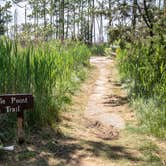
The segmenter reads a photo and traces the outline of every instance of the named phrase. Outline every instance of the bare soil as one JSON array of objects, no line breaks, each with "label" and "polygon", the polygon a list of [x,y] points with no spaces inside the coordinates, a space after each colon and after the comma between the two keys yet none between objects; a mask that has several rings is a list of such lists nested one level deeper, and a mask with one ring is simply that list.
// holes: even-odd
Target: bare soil
[{"label": "bare soil", "polygon": [[16,150],[13,154],[7,153],[0,156],[0,165],[28,165],[37,166],[35,165],[44,166],[135,166],[152,165],[156,166],[165,165],[165,161],[166,147],[164,142],[155,138],[151,137],[139,130],[139,125],[136,119],[135,114],[129,106],[127,94],[120,83],[115,60],[105,57],[92,57],[90,61],[92,66],[88,79],[84,82],[80,89],[73,97],[73,103],[71,106],[67,106],[67,111],[62,114],[62,122],[60,123],[59,130],[47,128],[32,135],[28,140],[30,141],[20,148],[18,145]]}]

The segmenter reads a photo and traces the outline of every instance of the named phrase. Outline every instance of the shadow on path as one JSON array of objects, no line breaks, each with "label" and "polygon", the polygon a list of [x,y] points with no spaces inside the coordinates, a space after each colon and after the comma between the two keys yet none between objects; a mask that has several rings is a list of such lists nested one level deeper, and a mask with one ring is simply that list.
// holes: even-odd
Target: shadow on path
[{"label": "shadow on path", "polygon": [[[64,166],[68,165],[77,166],[81,165],[81,161],[87,157],[96,157],[100,159],[105,158],[112,160],[119,160],[126,159],[130,161],[139,161],[140,159],[136,156],[129,152],[131,150],[126,147],[111,145],[110,142],[106,143],[101,142],[99,141],[95,141],[79,140],[69,137],[63,137],[56,141],[50,141],[45,145],[43,150],[46,154],[49,153],[53,154],[55,158],[60,162],[55,166]],[[32,164],[37,165],[42,165],[42,163],[45,165],[49,165],[47,161],[49,160],[49,156],[45,156],[45,157],[39,160],[34,163],[30,163],[32,166]]]},{"label": "shadow on path", "polygon": [[115,107],[124,105],[128,103],[128,97],[125,96],[125,97],[120,96],[116,95],[107,95],[105,98],[106,101],[102,103],[106,106],[111,107]]}]

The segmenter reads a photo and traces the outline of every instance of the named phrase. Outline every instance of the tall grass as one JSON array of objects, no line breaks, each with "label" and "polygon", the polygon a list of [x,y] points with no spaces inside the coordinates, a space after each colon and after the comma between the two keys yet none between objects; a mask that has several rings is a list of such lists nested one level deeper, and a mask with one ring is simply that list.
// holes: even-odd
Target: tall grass
[{"label": "tall grass", "polygon": [[[35,100],[35,107],[33,111],[25,111],[25,120],[27,125],[32,126],[37,126],[37,127],[48,124],[52,124],[55,120],[59,118],[59,112],[64,104],[70,101],[70,96],[74,88],[75,84],[81,81],[84,77],[85,72],[83,72],[85,67],[89,66],[89,60],[90,52],[86,45],[80,43],[76,43],[68,42],[62,46],[58,43],[54,42],[46,43],[42,43],[35,45],[29,44],[26,48],[22,48],[19,44],[15,43],[15,42],[5,38],[1,38],[0,41],[0,94],[13,93],[33,93]],[[15,115],[8,114],[10,115],[0,115],[0,124],[3,128],[5,119],[11,120],[15,119]]]},{"label": "tall grass", "polygon": [[163,138],[161,139],[166,139],[166,112],[165,107],[164,105],[159,107],[156,106],[156,102],[153,98],[149,99],[137,98],[132,101],[132,106],[135,108],[137,116],[141,125],[142,129],[148,133],[151,134],[151,133],[158,137]]},{"label": "tall grass", "polygon": [[166,80],[166,39],[164,35],[160,37],[149,40],[147,38],[144,42],[143,40],[134,44],[126,49],[120,50],[118,51],[118,55],[117,59],[119,64],[119,69],[123,80],[127,81],[128,86],[129,85],[131,97],[135,99],[134,102],[138,111],[139,119],[141,123],[146,129],[152,133],[157,136],[166,138]]}]

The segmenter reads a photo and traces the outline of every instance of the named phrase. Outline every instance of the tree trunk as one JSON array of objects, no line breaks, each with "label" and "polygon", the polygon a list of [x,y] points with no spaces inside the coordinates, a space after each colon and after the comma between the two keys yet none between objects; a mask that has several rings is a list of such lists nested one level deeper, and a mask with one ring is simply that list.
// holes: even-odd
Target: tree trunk
[{"label": "tree trunk", "polygon": [[90,32],[90,44],[92,44],[93,40],[93,32],[94,18],[94,9],[95,3],[94,5],[94,0],[92,0],[91,13],[91,19]]},{"label": "tree trunk", "polygon": [[112,6],[111,8],[112,5],[111,4],[112,0],[109,0],[109,9],[108,13],[109,21],[109,27],[111,27],[112,23],[112,15],[111,10]]},{"label": "tree trunk", "polygon": [[73,4],[73,33],[72,38],[75,39],[76,33],[75,23],[75,19],[76,11],[75,13],[76,8],[75,10],[75,4]]},{"label": "tree trunk", "polygon": [[83,5],[83,0],[81,0],[81,38],[83,38],[83,11],[84,13],[83,8],[84,10]]},{"label": "tree trunk", "polygon": [[164,14],[166,17],[166,0],[164,0]]},{"label": "tree trunk", "polygon": [[14,14],[14,38],[16,42],[18,38],[18,22],[17,18],[18,16],[17,9],[15,9]]},{"label": "tree trunk", "polygon": [[[104,14],[100,13],[100,30],[99,34],[100,38],[100,42],[103,43],[103,15]],[[104,5],[103,7],[103,3],[102,1],[102,5],[101,8],[103,12]]]},{"label": "tree trunk", "polygon": [[85,31],[86,35],[85,33],[86,37],[86,40],[88,41],[86,41],[89,45],[90,41],[90,0],[87,0],[88,7],[87,8],[88,12],[87,10],[88,18],[87,23],[87,27],[85,27],[86,29]]},{"label": "tree trunk", "polygon": [[59,18],[60,26],[60,39],[63,44],[64,38],[64,0],[61,0],[60,5],[60,14]]},{"label": "tree trunk", "polygon": [[47,26],[46,13],[46,0],[44,0],[43,3],[43,11],[44,23],[44,28],[48,27]]},{"label": "tree trunk", "polygon": [[25,17],[24,15],[25,19],[25,26],[27,23],[27,6],[25,4]]},{"label": "tree trunk", "polygon": [[132,15],[133,19],[132,17],[132,22],[133,32],[135,33],[136,24],[137,10],[137,0],[133,0],[133,4]]},{"label": "tree trunk", "polygon": [[66,28],[66,33],[65,37],[68,38],[69,26],[69,15],[70,17],[69,12],[70,12],[69,9],[69,5],[67,11],[67,15]]},{"label": "tree trunk", "polygon": [[50,18],[51,32],[52,30],[51,35],[52,36],[50,36],[52,40],[54,37],[54,32],[53,25],[54,15],[55,5],[54,7],[54,2],[55,1],[51,0],[50,5],[50,13],[49,11],[50,17]]}]

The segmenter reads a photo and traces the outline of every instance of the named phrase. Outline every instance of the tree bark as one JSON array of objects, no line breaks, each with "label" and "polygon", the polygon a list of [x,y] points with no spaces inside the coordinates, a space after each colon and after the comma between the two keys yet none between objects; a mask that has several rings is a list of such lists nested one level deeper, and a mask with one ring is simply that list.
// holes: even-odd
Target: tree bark
[{"label": "tree bark", "polygon": [[164,0],[164,14],[166,17],[166,0]]},{"label": "tree bark", "polygon": [[46,0],[44,0],[43,3],[43,11],[44,23],[44,28],[48,27],[47,26],[46,13]]},{"label": "tree bark", "polygon": [[111,27],[112,23],[112,17],[111,8],[112,4],[111,6],[112,0],[109,0],[109,7],[108,11],[109,23],[109,27]]},{"label": "tree bark", "polygon": [[132,13],[133,11],[132,15],[133,19],[132,17],[132,22],[133,32],[135,33],[136,24],[137,10],[137,0],[133,0],[133,6]]},{"label": "tree bark", "polygon": [[75,39],[76,33],[75,22],[75,17],[76,13],[75,9],[76,11],[75,2],[73,5],[73,33],[72,38]]},{"label": "tree bark", "polygon": [[64,0],[61,0],[60,5],[60,15],[59,19],[60,21],[60,39],[63,44],[64,38]]},{"label": "tree bark", "polygon": [[[68,38],[69,26],[69,15],[70,17],[69,13],[70,11],[69,10],[69,6],[68,6],[67,10],[67,14],[66,27],[66,31],[65,38]],[[69,4],[69,0],[68,3]]]},{"label": "tree bark", "polygon": [[[94,9],[95,5],[94,0],[92,0],[91,11],[91,18],[90,31],[90,44],[94,43],[93,42],[93,33],[94,19]],[[91,2],[90,1],[90,3],[91,3]]]}]

